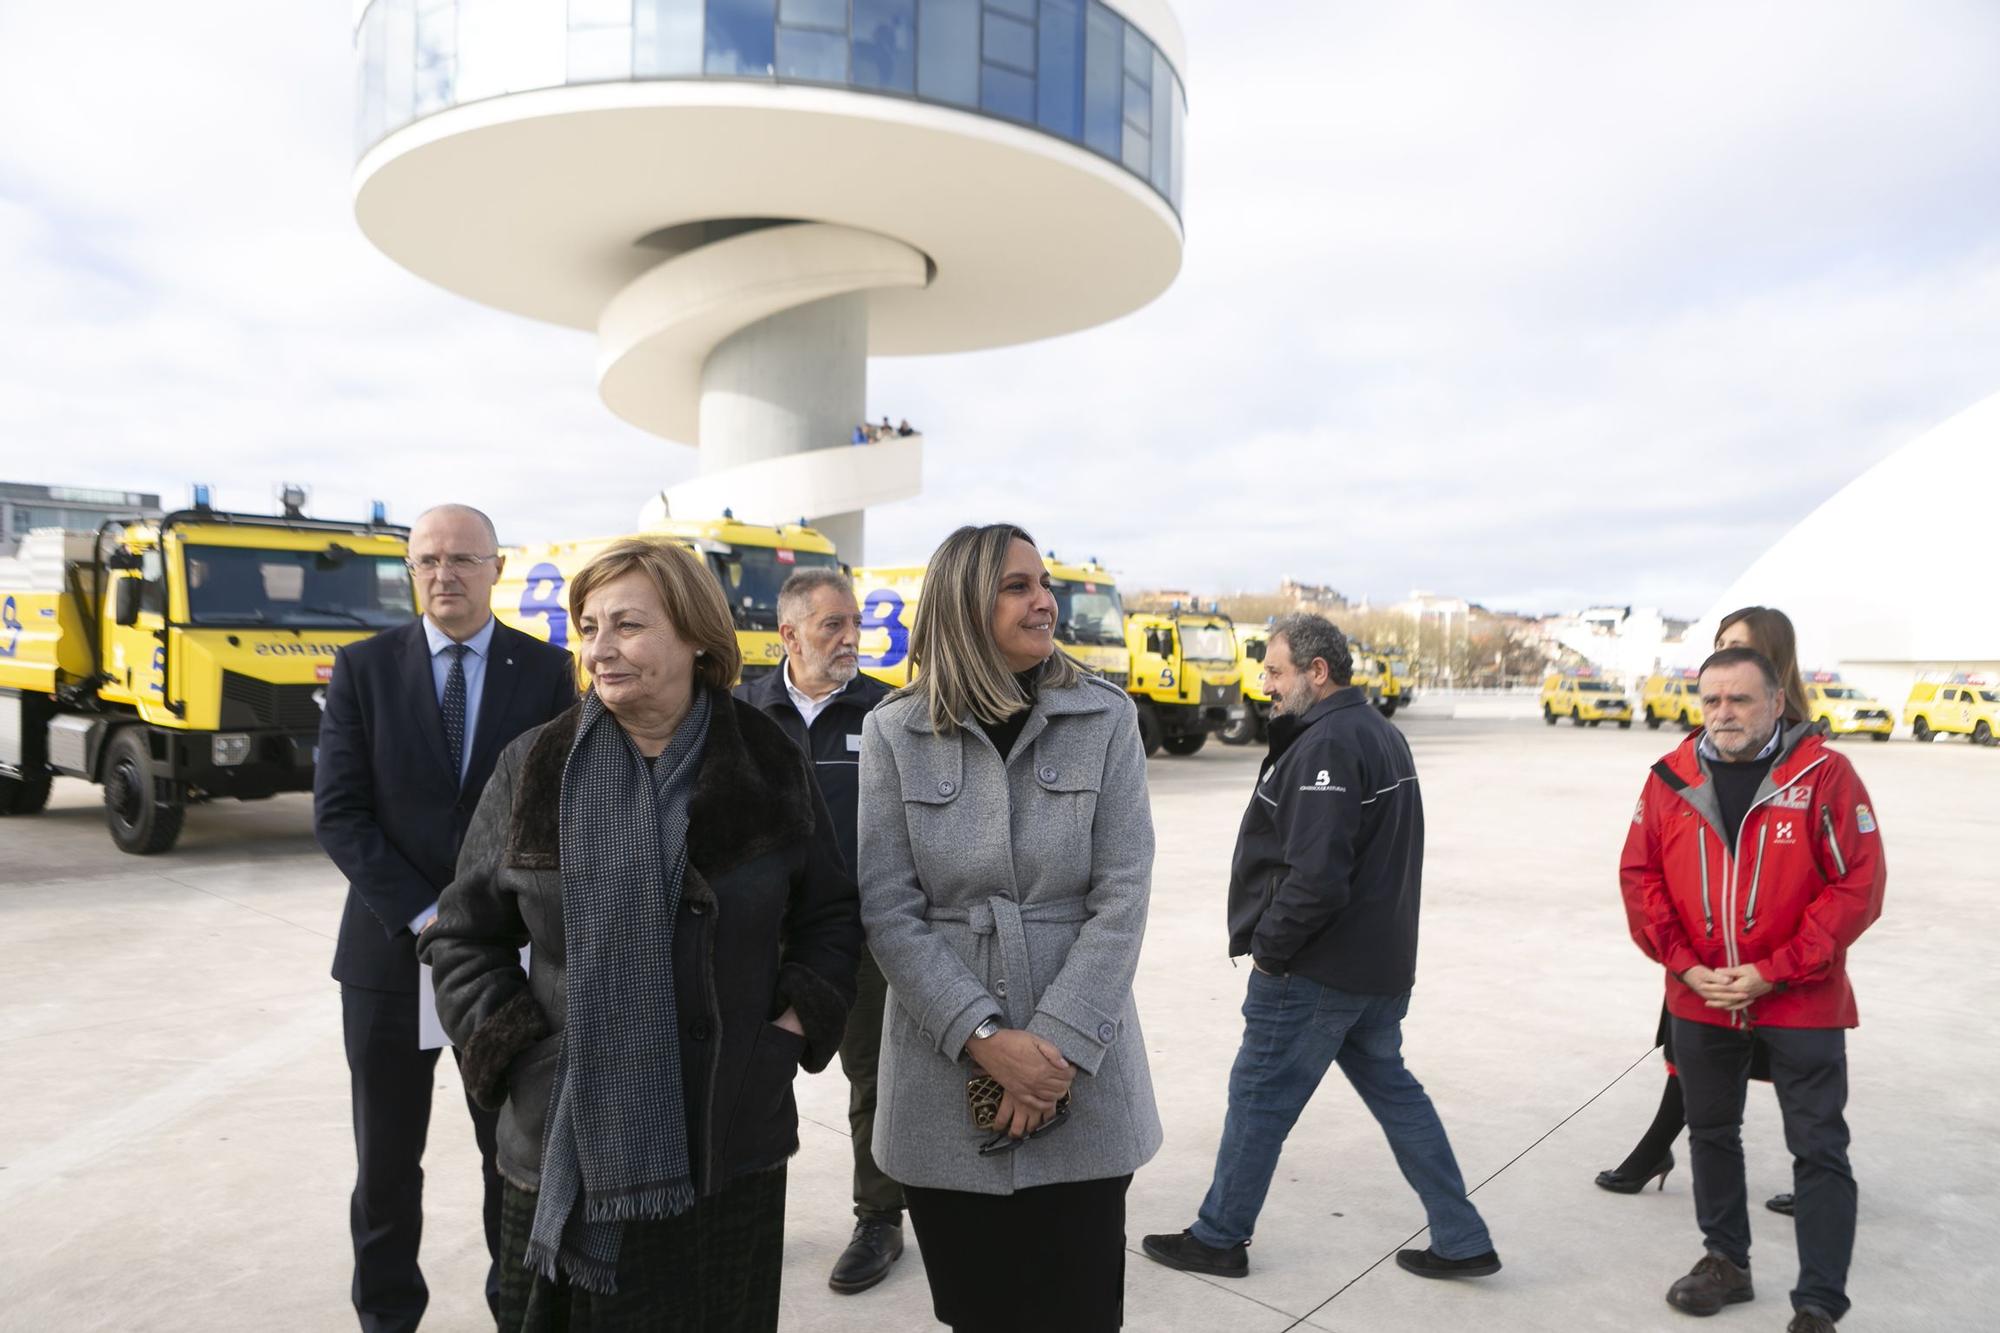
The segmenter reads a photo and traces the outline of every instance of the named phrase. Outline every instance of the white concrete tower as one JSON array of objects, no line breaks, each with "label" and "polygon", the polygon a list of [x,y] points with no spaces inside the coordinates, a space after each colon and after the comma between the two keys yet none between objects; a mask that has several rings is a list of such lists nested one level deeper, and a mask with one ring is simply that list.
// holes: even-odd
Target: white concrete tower
[{"label": "white concrete tower", "polygon": [[919,438],[850,447],[865,406],[866,357],[995,348],[1087,328],[1133,311],[1164,292],[1181,265],[1184,40],[1166,0],[414,0],[365,0],[355,26],[358,97],[355,215],[370,241],[411,272],[493,307],[598,334],[598,393],[615,414],[654,434],[701,448],[700,476],[655,498],[642,515],[706,516],[727,505],[752,521],[813,520],[858,564],[865,506],[916,494],[922,473]]}]

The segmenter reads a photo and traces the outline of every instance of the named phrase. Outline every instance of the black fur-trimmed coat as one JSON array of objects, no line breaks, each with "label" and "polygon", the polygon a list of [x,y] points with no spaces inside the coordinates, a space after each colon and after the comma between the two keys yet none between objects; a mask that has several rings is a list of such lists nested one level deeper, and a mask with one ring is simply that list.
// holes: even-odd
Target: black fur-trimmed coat
[{"label": "black fur-trimmed coat", "polygon": [[[780,1163],[798,1148],[792,1080],[800,1066],[818,1073],[840,1045],[863,941],[856,891],[802,754],[780,728],[756,709],[715,690],[709,730],[689,809],[689,859],[673,953],[690,1158],[697,1190],[710,1195],[739,1175]],[[498,759],[421,952],[434,969],[438,1014],[460,1052],[462,1077],[476,1102],[499,1111],[497,1166],[510,1181],[538,1189],[542,1135],[565,1018],[564,937],[558,839],[561,778],[581,710],[574,708],[514,741]],[[794,1006],[806,1032],[802,1039],[769,1021]],[[532,943],[530,971],[524,975],[517,953]]]}]

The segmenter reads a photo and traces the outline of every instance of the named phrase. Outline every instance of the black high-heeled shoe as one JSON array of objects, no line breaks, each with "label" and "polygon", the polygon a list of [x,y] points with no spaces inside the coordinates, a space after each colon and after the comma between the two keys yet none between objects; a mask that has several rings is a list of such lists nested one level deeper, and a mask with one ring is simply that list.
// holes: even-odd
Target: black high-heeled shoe
[{"label": "black high-heeled shoe", "polygon": [[1641,1191],[1656,1178],[1659,1182],[1659,1189],[1663,1191],[1665,1178],[1675,1166],[1675,1159],[1670,1148],[1659,1164],[1643,1175],[1628,1175],[1617,1169],[1602,1171],[1596,1176],[1595,1182],[1600,1188],[1620,1194],[1635,1194]]}]

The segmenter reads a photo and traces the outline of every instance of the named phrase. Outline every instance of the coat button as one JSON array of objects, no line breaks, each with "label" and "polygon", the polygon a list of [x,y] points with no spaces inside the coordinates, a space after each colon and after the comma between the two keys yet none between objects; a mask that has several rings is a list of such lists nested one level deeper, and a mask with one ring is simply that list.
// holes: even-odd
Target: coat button
[{"label": "coat button", "polygon": [[1044,766],[1039,771],[1039,779],[1046,784],[1054,783],[1058,776],[1057,770],[1051,766]]},{"label": "coat button", "polygon": [[954,794],[956,787],[952,781],[948,780],[941,780],[937,785],[938,793],[942,796],[949,797]]},{"label": "coat button", "polygon": [[698,1020],[692,1024],[689,1034],[694,1041],[706,1041],[711,1033],[708,1023],[704,1020]]},{"label": "coat button", "polygon": [[706,910],[706,904],[698,900],[690,900],[688,904],[688,909],[691,914],[699,916],[704,914]]},{"label": "coat button", "polygon": [[1008,993],[1007,981],[1003,978],[995,982],[994,991],[995,995],[1000,998],[1005,998]]},{"label": "coat button", "polygon": [[1100,1041],[1107,1044],[1113,1040],[1116,1034],[1116,1028],[1114,1024],[1107,1022],[1100,1025],[1097,1034]]}]

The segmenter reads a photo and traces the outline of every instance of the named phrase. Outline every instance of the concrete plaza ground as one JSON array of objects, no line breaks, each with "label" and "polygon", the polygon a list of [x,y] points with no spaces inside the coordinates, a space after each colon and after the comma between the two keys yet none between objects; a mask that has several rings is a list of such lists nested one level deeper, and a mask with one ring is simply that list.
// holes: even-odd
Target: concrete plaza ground
[{"label": "concrete plaza ground", "polygon": [[[1481,1282],[1423,1282],[1394,1267],[1394,1249],[1423,1242],[1423,1218],[1372,1121],[1335,1073],[1291,1138],[1242,1282],[1208,1281],[1164,1270],[1138,1255],[1138,1236],[1187,1226],[1209,1179],[1246,972],[1224,958],[1221,916],[1228,851],[1258,756],[1221,747],[1149,765],[1160,851],[1139,998],[1167,1139],[1129,1194],[1128,1329],[1159,1331],[1673,1329],[1690,1325],[1661,1302],[1667,1284],[1699,1257],[1683,1151],[1664,1193],[1616,1197],[1591,1186],[1650,1121],[1662,1082],[1652,1037],[1660,981],[1625,937],[1614,865],[1640,780],[1672,735],[1461,716],[1430,700],[1403,719],[1421,768],[1430,833],[1422,952],[1405,1053],[1434,1096],[1507,1267]],[[195,810],[176,853],[142,861],[111,848],[92,789],[64,781],[47,815],[0,824],[0,1328],[28,1330],[337,1330],[352,1327],[346,1214],[353,1162],[337,990],[326,974],[344,885],[312,843],[304,798]],[[1888,910],[1851,960],[1865,1023],[1850,1039],[1853,1154],[1863,1205],[1848,1328],[1922,1330],[1991,1326],[2000,1303],[2000,1076],[1992,1034],[2000,754],[1954,742],[1920,745],[1843,744],[1872,788],[1890,858]],[[848,1233],[845,1085],[836,1070],[799,1082],[803,1146],[791,1169],[783,1328],[804,1333],[934,1328],[916,1247],[876,1291],[839,1298],[823,1282]],[[485,1323],[476,1159],[452,1064],[442,1061],[427,1172],[426,1271],[434,1294],[427,1328],[477,1329]],[[1758,1301],[1717,1318],[1713,1329],[1783,1329],[1796,1256],[1787,1222],[1756,1209]],[[1773,1097],[1753,1085],[1746,1132],[1753,1198],[1790,1187]]]}]

